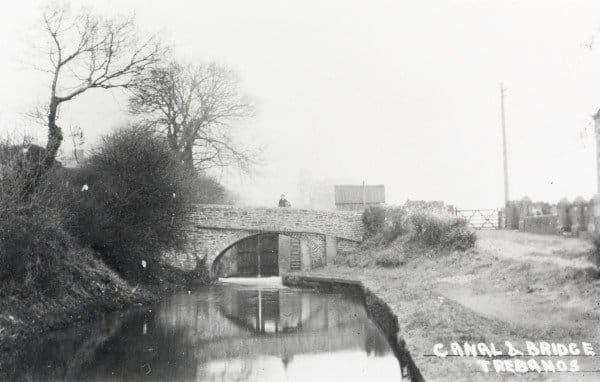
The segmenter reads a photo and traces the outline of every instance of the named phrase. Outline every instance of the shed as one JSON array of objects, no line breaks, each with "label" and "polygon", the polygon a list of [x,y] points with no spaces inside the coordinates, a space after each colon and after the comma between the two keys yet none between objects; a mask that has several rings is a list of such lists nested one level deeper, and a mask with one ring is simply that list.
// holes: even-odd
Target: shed
[{"label": "shed", "polygon": [[381,205],[385,203],[385,189],[384,185],[334,185],[334,193],[336,209],[341,210],[354,210],[361,209],[365,206]]}]

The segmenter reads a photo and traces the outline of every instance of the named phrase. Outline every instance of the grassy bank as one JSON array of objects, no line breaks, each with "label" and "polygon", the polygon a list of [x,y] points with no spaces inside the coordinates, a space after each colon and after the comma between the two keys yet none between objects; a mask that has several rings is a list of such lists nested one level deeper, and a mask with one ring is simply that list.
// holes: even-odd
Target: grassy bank
[{"label": "grassy bank", "polygon": [[151,303],[167,293],[209,281],[206,269],[200,263],[193,272],[184,272],[163,263],[163,252],[181,249],[185,241],[184,228],[190,206],[200,200],[216,201],[220,196],[215,193],[223,188],[219,184],[183,167],[164,139],[145,129],[133,126],[121,129],[105,137],[79,169],[65,169],[56,162],[49,170],[39,170],[44,148],[33,145],[0,143],[0,371],[20,356],[21,346],[28,337],[95,317],[102,313],[136,304]]},{"label": "grassy bank", "polygon": [[[525,341],[539,342],[576,343],[587,342],[600,350],[600,280],[591,260],[593,245],[575,238],[551,237],[504,231],[478,232],[476,236],[463,221],[447,216],[398,211],[366,210],[364,222],[370,235],[357,252],[338,255],[331,264],[306,275],[339,278],[359,281],[389,305],[399,319],[400,331],[417,366],[427,381],[553,380],[578,381],[596,381],[600,364],[597,357],[577,357],[579,372],[553,373],[496,373],[492,367],[491,373],[485,373],[474,357],[435,357],[433,350],[435,344],[443,344],[446,350],[454,343],[493,343],[506,353],[506,340],[521,349],[525,349]],[[556,357],[541,357],[556,362]],[[567,364],[575,358],[565,357]]]},{"label": "grassy bank", "polygon": [[[536,253],[549,251],[538,241],[530,241],[529,256],[538,257],[535,261],[527,257],[506,256],[506,246],[518,246],[524,237],[518,233],[484,234],[480,244],[467,251],[443,251],[415,245],[408,252],[406,246],[386,247],[359,252],[337,259],[337,263],[310,274],[328,277],[338,277],[359,280],[392,307],[400,322],[401,332],[416,363],[427,380],[485,381],[494,380],[596,380],[597,373],[528,373],[524,375],[484,373],[472,358],[451,357],[441,358],[432,356],[435,343],[443,343],[447,348],[452,342],[489,343],[503,344],[507,340],[522,347],[525,341],[574,342],[591,342],[597,350],[600,346],[599,311],[600,281],[592,267],[562,266]],[[574,246],[569,239],[555,238],[554,257],[584,259],[590,249],[583,244]],[[381,251],[396,251],[404,260],[402,265],[392,268],[375,265],[375,260]],[[597,370],[599,365],[596,357],[578,358],[581,370]],[[366,261],[356,257],[369,257]],[[352,267],[346,264],[361,264]]]},{"label": "grassy bank", "polygon": [[[79,248],[77,253],[68,253],[54,266],[61,271],[53,276],[62,284],[59,291],[54,295],[34,294],[4,294],[0,296],[0,377],[9,370],[14,363],[22,361],[27,355],[23,353],[24,345],[29,339],[49,331],[63,328],[98,318],[105,313],[134,306],[155,303],[163,297],[176,291],[195,287],[196,283],[205,281],[203,270],[186,272],[161,264],[161,270],[154,270],[153,284],[131,284],[94,255],[92,251]],[[140,267],[140,273],[146,271]]]}]

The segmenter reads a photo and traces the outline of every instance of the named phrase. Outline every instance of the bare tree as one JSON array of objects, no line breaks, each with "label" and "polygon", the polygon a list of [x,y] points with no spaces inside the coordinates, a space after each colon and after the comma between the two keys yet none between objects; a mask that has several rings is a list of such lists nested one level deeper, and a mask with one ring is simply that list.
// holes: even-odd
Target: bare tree
[{"label": "bare tree", "polygon": [[73,14],[67,5],[44,8],[42,15],[42,22],[46,43],[43,49],[48,61],[46,66],[41,69],[50,74],[51,80],[49,101],[44,112],[44,118],[48,128],[48,138],[42,170],[46,170],[53,164],[63,138],[63,132],[57,122],[61,105],[91,89],[129,88],[135,85],[143,73],[158,62],[164,50],[155,35],[144,39],[138,37],[137,29],[133,18],[104,18],[93,15],[87,8]]},{"label": "bare tree", "polygon": [[251,149],[235,143],[231,129],[233,122],[253,116],[254,109],[247,98],[242,95],[237,78],[231,70],[212,63],[193,65],[184,65],[173,62],[159,68],[153,69],[143,82],[134,88],[130,103],[130,109],[133,114],[138,116],[148,125],[165,134],[171,148],[188,168],[203,170],[213,167],[237,166],[244,171],[248,171],[253,162],[254,156]]}]

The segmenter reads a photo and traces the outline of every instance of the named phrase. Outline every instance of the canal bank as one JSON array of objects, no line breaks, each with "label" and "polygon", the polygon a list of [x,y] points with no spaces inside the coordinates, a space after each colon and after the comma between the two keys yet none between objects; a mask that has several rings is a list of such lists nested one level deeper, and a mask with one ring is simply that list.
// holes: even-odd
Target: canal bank
[{"label": "canal bank", "polygon": [[168,266],[161,266],[160,272],[156,271],[155,284],[151,285],[142,284],[132,285],[94,256],[88,251],[82,251],[77,261],[64,260],[60,275],[56,275],[56,281],[62,284],[60,290],[67,291],[51,295],[19,295],[0,296],[0,380],[4,380],[7,367],[27,354],[24,345],[33,339],[61,329],[80,326],[97,319],[108,313],[134,307],[151,305],[178,291],[198,287],[197,280],[205,284],[208,280],[205,276],[206,272],[200,271],[183,272]]},{"label": "canal bank", "polygon": [[363,302],[367,313],[370,319],[378,326],[385,336],[399,363],[403,377],[408,377],[410,381],[417,382],[424,381],[423,377],[414,362],[406,346],[406,343],[402,337],[398,321],[398,317],[394,314],[391,308],[385,301],[380,298],[361,282],[356,280],[303,275],[284,275],[282,278],[282,283],[287,286],[323,290],[328,292],[337,291],[348,291],[362,296]]},{"label": "canal bank", "polygon": [[[593,268],[577,266],[587,258],[587,248],[561,238],[548,239],[501,232],[480,233],[477,246],[465,252],[454,252],[416,249],[413,253],[406,253],[402,265],[391,268],[377,267],[372,260],[353,263],[366,265],[350,267],[347,260],[338,258],[334,263],[310,272],[296,273],[291,275],[351,280],[360,283],[386,303],[398,319],[401,337],[419,369],[427,381],[501,381],[524,380],[595,381],[600,364],[598,357],[578,358],[581,373],[530,373],[518,376],[512,373],[484,373],[474,357],[435,357],[433,350],[435,344],[442,343],[446,348],[452,343],[488,343],[504,344],[506,340],[523,349],[525,341],[545,341],[566,343],[583,341],[592,343],[595,349],[600,346],[599,312],[600,280]],[[354,254],[354,256],[377,258],[379,249]]]}]

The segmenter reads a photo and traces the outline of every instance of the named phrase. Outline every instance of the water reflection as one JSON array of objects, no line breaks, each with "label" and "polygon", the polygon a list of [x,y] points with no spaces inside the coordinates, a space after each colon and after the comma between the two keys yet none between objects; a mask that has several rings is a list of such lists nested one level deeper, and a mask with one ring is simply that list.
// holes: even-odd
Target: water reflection
[{"label": "water reflection", "polygon": [[207,290],[191,294],[179,294],[150,309],[138,309],[108,316],[95,324],[54,333],[32,344],[29,357],[10,373],[10,377],[31,380],[125,380],[264,381],[373,380],[401,380],[399,365],[382,334],[368,318],[359,298],[340,294],[324,294],[286,289],[258,289],[229,285],[213,287]]}]

